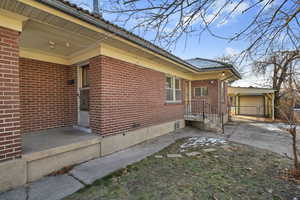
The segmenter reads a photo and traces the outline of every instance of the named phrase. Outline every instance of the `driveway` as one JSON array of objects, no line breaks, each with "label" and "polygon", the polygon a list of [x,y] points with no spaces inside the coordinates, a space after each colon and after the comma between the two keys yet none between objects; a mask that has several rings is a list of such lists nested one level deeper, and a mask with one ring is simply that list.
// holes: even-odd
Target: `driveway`
[{"label": "driveway", "polygon": [[[231,142],[232,141],[249,145],[256,147],[266,149],[278,153],[282,155],[286,155],[292,158],[292,138],[290,134],[283,130],[287,126],[281,123],[272,123],[250,122],[235,121],[233,122],[229,122],[225,127],[225,134]],[[300,148],[300,139],[299,141],[300,134],[298,129],[298,145]]]}]

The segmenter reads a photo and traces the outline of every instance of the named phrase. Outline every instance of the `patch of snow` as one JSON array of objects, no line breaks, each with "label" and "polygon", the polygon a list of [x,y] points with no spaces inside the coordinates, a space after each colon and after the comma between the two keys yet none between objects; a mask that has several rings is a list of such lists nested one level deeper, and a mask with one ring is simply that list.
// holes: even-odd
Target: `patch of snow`
[{"label": "patch of snow", "polygon": [[188,156],[188,157],[200,155],[202,153],[198,152],[189,152],[185,154]]},{"label": "patch of snow", "polygon": [[163,156],[161,155],[156,155],[153,157],[158,158],[163,158]]},{"label": "patch of snow", "polygon": [[188,141],[181,145],[180,146],[181,149],[184,149],[192,147],[203,146],[220,145],[226,144],[227,143],[226,140],[220,138],[216,138],[200,137],[192,137],[188,139]]},{"label": "patch of snow", "polygon": [[209,149],[205,149],[202,151],[209,153],[209,152],[213,152],[217,150],[213,148],[207,148]]},{"label": "patch of snow", "polygon": [[[270,131],[282,131],[289,128],[289,125],[284,123],[252,123],[250,124],[261,128],[266,129]],[[300,132],[300,126],[297,126],[297,132]]]},{"label": "patch of snow", "polygon": [[183,156],[180,154],[167,154],[167,157],[170,158],[180,158]]}]

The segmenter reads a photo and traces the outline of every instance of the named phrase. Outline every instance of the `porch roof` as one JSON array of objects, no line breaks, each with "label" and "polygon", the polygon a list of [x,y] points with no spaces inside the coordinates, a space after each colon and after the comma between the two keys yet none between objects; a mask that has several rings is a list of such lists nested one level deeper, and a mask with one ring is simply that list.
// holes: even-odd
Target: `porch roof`
[{"label": "porch roof", "polygon": [[218,71],[227,70],[231,71],[234,76],[238,79],[242,78],[241,77],[240,73],[238,72],[232,64],[227,63],[215,60],[208,59],[202,58],[196,57],[198,58],[194,58],[186,60],[186,61],[199,69],[197,70],[203,72],[207,72]]},{"label": "porch roof", "polygon": [[97,27],[105,30],[118,36],[119,36],[153,52],[165,57],[182,65],[187,68],[192,70],[196,72],[200,70],[197,67],[167,51],[161,48],[147,40],[141,37],[140,37],[133,33],[110,22],[106,20],[100,16],[92,13],[80,7],[65,0],[34,0],[42,3],[61,11],[89,23]]},{"label": "porch roof", "polygon": [[272,93],[273,93],[277,90],[270,88],[266,88],[250,87],[228,87],[228,94],[231,95],[240,95],[257,96]]},{"label": "porch roof", "polygon": [[[45,5],[50,8],[54,8],[55,10],[60,11],[72,17],[76,18],[97,28],[106,31],[112,34],[108,36],[116,36],[139,46],[158,55],[163,57],[168,60],[175,63],[183,69],[188,70],[184,73],[189,72],[192,76],[192,74],[196,75],[200,73],[216,73],[213,71],[218,71],[223,70],[228,72],[233,79],[240,79],[241,77],[235,68],[231,65],[224,63],[220,66],[213,68],[199,68],[199,66],[184,60],[161,48],[147,40],[138,36],[133,33],[110,22],[104,19],[100,16],[96,14],[91,13],[87,10],[85,10],[65,0],[20,0],[16,1],[24,5],[30,5],[34,7],[39,9],[35,2]],[[93,34],[90,32],[96,30],[92,28],[88,34],[93,39],[95,39],[97,34]],[[19,11],[19,14],[24,14],[24,12]],[[103,38],[107,37],[104,33]]]}]

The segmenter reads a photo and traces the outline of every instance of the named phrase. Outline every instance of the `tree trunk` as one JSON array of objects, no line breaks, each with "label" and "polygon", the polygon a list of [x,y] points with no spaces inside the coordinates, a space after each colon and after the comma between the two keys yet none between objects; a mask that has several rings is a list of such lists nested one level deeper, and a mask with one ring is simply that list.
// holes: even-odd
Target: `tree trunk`
[{"label": "tree trunk", "polygon": [[292,136],[293,143],[293,147],[294,163],[294,167],[296,170],[300,170],[299,164],[298,161],[298,155],[297,148],[296,133],[296,127],[292,127],[294,128],[290,128],[289,131]]},{"label": "tree trunk", "polygon": [[277,91],[275,91],[274,100],[274,112],[275,118],[280,118],[280,116],[281,118],[279,109],[280,101],[279,92]]}]

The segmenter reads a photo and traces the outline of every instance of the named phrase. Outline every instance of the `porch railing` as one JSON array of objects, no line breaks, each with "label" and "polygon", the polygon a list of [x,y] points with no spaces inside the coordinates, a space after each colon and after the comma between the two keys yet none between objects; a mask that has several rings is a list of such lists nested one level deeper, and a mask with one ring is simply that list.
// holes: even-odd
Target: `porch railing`
[{"label": "porch railing", "polygon": [[213,105],[209,103],[205,100],[187,100],[189,101],[185,101],[185,111],[184,116],[185,120],[190,121],[201,121],[209,123],[213,123],[219,126],[223,131],[224,125],[224,113],[219,110],[218,105]]}]

